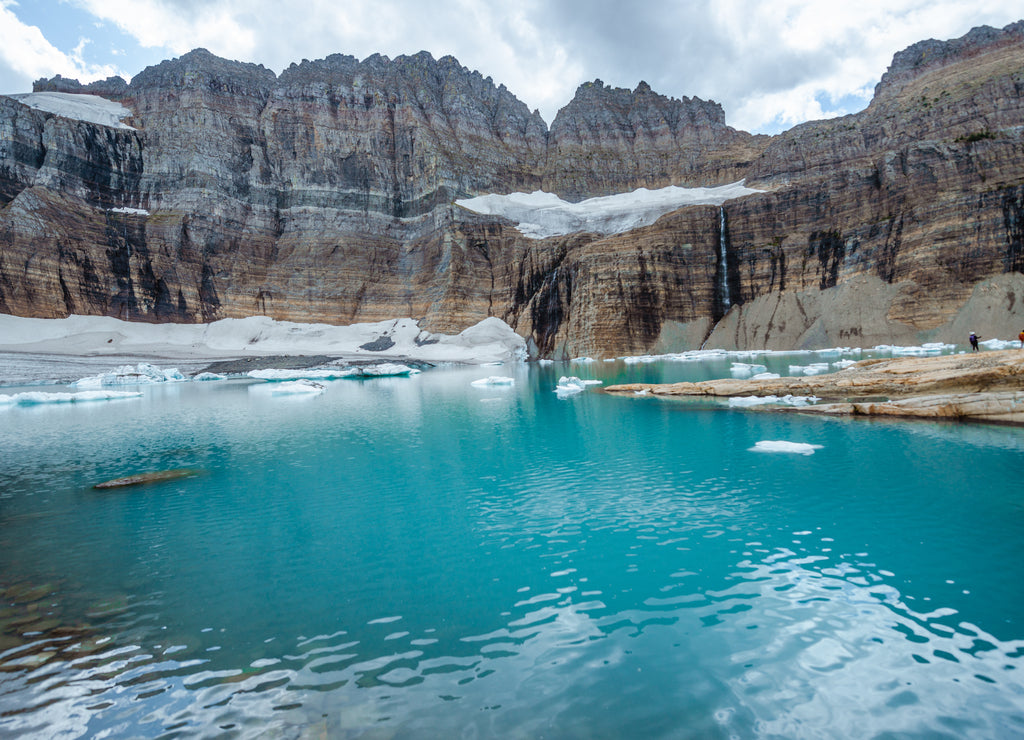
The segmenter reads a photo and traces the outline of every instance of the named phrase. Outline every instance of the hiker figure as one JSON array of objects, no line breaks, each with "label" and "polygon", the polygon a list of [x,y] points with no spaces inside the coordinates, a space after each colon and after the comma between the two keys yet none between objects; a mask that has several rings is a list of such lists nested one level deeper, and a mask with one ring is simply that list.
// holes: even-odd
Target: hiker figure
[{"label": "hiker figure", "polygon": [[1021,343],[1021,348],[1024,349],[1024,330],[1023,330],[1019,333],[1018,338]]},{"label": "hiker figure", "polygon": [[969,341],[973,351],[979,351],[979,346],[978,337],[975,332],[971,332],[969,336]]}]

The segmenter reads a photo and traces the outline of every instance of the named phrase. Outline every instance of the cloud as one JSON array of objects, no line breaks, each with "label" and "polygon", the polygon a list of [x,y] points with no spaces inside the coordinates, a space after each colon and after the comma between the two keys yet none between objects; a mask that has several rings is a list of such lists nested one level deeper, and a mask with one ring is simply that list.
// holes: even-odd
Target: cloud
[{"label": "cloud", "polygon": [[90,64],[82,58],[89,40],[81,38],[78,45],[71,53],[64,53],[48,41],[38,27],[27,25],[20,21],[14,11],[18,4],[7,0],[0,0],[0,90],[11,92],[23,92],[31,89],[31,83],[40,77],[50,77],[58,73],[85,82],[119,74],[119,70],[111,65]]},{"label": "cloud", "polygon": [[[896,52],[924,38],[953,38],[982,23],[1000,27],[1023,16],[1018,0],[991,0],[982,7],[955,0],[866,0],[847,5],[806,0],[687,0],[654,0],[629,5],[616,0],[521,0],[515,3],[493,3],[480,0],[296,0],[287,4],[276,0],[68,0],[100,21],[112,24],[145,48],[176,56],[201,45],[219,56],[262,64],[278,72],[293,62],[343,53],[362,58],[378,52],[392,57],[427,50],[437,57],[448,54],[508,88],[532,108],[539,108],[549,124],[582,82],[599,78],[612,85],[633,88],[642,79],[663,95],[709,98],[723,104],[729,124],[747,130],[776,131],[804,120],[850,112],[866,105],[875,85]],[[19,23],[10,0],[0,0],[0,61],[27,78],[53,73],[94,78],[110,67],[86,64],[91,46],[82,47],[79,54],[59,52],[37,29]],[[130,57],[117,57],[119,63],[130,64]]]}]

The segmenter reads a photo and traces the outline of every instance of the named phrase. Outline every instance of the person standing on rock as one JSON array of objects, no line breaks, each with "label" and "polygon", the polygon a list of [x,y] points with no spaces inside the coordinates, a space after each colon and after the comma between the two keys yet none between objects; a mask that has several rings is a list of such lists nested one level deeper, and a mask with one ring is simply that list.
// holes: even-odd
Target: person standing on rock
[{"label": "person standing on rock", "polygon": [[979,346],[978,337],[975,332],[972,331],[969,336],[969,341],[973,351],[979,351]]},{"label": "person standing on rock", "polygon": [[1021,349],[1024,349],[1024,330],[1023,330],[1019,333],[1018,338],[1021,343]]}]

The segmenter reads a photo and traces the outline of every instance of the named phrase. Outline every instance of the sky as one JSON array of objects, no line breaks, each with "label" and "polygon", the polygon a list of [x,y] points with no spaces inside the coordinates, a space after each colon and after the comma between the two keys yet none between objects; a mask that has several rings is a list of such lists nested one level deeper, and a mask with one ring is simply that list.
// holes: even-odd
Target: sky
[{"label": "sky", "polygon": [[0,0],[0,94],[29,92],[33,80],[58,74],[85,82],[117,74],[128,80],[146,67],[201,46],[224,58],[261,64],[278,73],[292,63],[342,52],[362,59],[376,52],[392,57],[427,50],[436,58],[449,55],[507,88],[550,123],[583,82],[601,79],[605,84],[633,89],[642,80],[664,96],[711,99],[723,105],[728,125],[756,133],[776,133],[804,121],[833,117],[863,109],[895,53],[920,40],[957,38],[979,24],[1000,27],[1024,18],[1021,0],[862,0],[852,4],[829,0],[565,0],[81,0]]}]

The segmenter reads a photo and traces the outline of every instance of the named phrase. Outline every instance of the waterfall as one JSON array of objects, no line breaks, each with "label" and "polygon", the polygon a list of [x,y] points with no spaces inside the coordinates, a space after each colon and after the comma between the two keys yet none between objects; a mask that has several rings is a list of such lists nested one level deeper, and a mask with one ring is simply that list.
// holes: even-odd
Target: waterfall
[{"label": "waterfall", "polygon": [[731,305],[728,281],[727,250],[727,230],[726,217],[724,206],[720,206],[720,228],[719,251],[719,287],[723,314],[728,312]]}]

